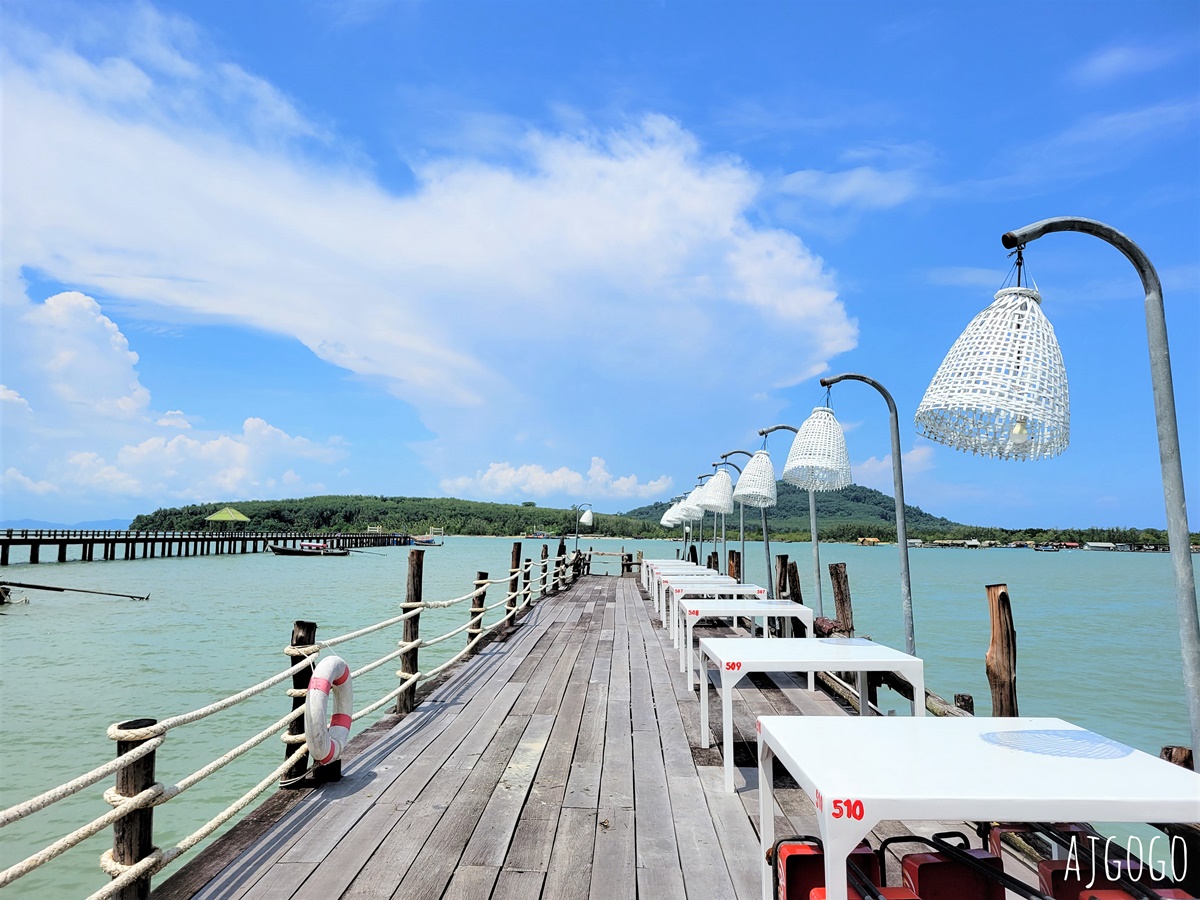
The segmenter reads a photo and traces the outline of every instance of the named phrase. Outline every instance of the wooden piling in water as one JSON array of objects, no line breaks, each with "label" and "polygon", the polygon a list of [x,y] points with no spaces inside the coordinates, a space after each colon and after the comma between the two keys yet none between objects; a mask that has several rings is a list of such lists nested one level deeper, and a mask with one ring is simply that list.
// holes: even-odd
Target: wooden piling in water
[{"label": "wooden piling in water", "polygon": [[1016,686],[1016,664],[1017,654],[1015,626],[1006,584],[986,585],[991,625],[991,641],[985,657],[985,665],[992,696],[992,716],[1014,717],[1019,715]]},{"label": "wooden piling in water", "polygon": [[541,547],[541,552],[540,556],[541,562],[541,588],[540,597],[544,598],[548,595],[550,588],[548,577],[549,571],[549,552],[548,545],[543,543]]}]

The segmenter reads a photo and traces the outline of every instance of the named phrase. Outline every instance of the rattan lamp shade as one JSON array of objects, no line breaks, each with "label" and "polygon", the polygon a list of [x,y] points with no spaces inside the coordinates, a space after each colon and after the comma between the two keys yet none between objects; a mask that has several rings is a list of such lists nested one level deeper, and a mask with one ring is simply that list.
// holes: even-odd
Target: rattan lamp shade
[{"label": "rattan lamp shade", "polygon": [[680,510],[685,520],[693,520],[703,517],[704,511],[699,504],[703,491],[703,486],[699,485],[694,488],[680,505]]},{"label": "rattan lamp shade", "polygon": [[705,486],[701,504],[702,508],[711,512],[727,514],[732,513],[734,508],[733,489],[732,481],[726,470],[722,469],[715,473]]},{"label": "rattan lamp shade", "polygon": [[1009,287],[997,292],[993,303],[977,315],[958,338],[936,372],[915,414],[918,434],[967,452],[1005,459],[1046,459],[1064,452],[1069,442],[1069,392],[1061,353],[1053,328],[1041,310],[1039,292],[1025,287]]},{"label": "rattan lamp shade", "polygon": [[579,524],[585,527],[589,527],[593,525],[594,519],[593,513],[591,509],[586,509],[579,519]]},{"label": "rattan lamp shade", "polygon": [[745,466],[732,493],[732,499],[746,506],[758,508],[770,508],[775,506],[777,501],[777,488],[774,468],[767,450],[758,450],[751,458]]},{"label": "rattan lamp shade", "polygon": [[851,483],[851,471],[843,432],[831,408],[818,406],[800,428],[794,440],[782,474],[783,480],[800,488],[815,491],[830,491],[842,489]]},{"label": "rattan lamp shade", "polygon": [[676,504],[672,504],[664,513],[659,524],[670,529],[679,523],[676,517]]}]

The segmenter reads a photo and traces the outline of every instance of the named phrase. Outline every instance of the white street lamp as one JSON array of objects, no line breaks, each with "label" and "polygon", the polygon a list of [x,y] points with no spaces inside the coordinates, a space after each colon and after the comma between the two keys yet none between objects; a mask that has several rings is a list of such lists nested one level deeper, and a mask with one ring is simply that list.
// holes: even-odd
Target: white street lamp
[{"label": "white street lamp", "polygon": [[594,518],[590,503],[584,503],[572,508],[578,513],[582,509],[582,515],[578,515],[576,520],[575,537],[575,551],[578,552],[579,526],[589,527],[593,524]]},{"label": "white street lamp", "polygon": [[774,468],[768,452],[765,448],[754,453],[742,472],[733,493],[734,499],[746,505],[760,508],[761,514],[764,549],[766,560],[766,583],[769,600],[774,598],[773,579],[771,573],[771,555],[766,510],[777,505],[777,488]]},{"label": "white street lamp", "polygon": [[[1077,217],[1058,217],[1039,221],[1001,236],[1006,249],[1022,251],[1027,244],[1047,234],[1066,231],[1090,234],[1115,247],[1135,266],[1143,286],[1152,383],[1169,542],[1175,577],[1177,614],[1181,637],[1185,694],[1188,702],[1193,758],[1200,761],[1200,621],[1190,547],[1179,439],[1161,284],[1152,263],[1138,245],[1116,229],[1098,221]],[[1007,387],[1006,379],[993,378],[987,362],[988,346],[970,335],[974,322],[953,346],[952,355],[963,345],[962,363],[957,373],[948,371],[944,361],[917,413],[918,431],[933,439],[960,448],[1008,458],[1035,458],[1053,453],[1013,453],[1012,443],[1036,445],[1043,431],[1048,439],[1047,449],[1058,453],[1066,446],[1068,417],[1065,377],[1058,397],[1054,379],[1044,388],[1019,382]],[[988,393],[989,412],[983,425],[973,408],[958,413],[943,400],[951,395],[950,381],[966,383],[968,392]],[[1008,338],[1004,360],[1014,359],[1025,372],[1042,364],[1026,355],[1012,357],[1011,349],[1024,346],[1025,336]],[[1038,305],[1031,297],[1025,309],[1029,321],[1040,324]],[[1058,418],[1048,417],[1044,426],[1038,416],[1057,412]],[[1025,435],[1017,428],[1023,416]],[[952,389],[961,395],[962,386]]]}]

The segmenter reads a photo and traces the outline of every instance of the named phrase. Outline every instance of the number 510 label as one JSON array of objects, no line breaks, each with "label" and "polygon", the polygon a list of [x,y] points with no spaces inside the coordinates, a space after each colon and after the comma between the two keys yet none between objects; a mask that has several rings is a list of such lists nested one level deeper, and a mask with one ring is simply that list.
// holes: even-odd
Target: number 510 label
[{"label": "number 510 label", "polygon": [[832,818],[840,818],[844,817],[857,820],[862,820],[864,816],[864,803],[860,800],[844,800],[836,799],[832,801]]}]

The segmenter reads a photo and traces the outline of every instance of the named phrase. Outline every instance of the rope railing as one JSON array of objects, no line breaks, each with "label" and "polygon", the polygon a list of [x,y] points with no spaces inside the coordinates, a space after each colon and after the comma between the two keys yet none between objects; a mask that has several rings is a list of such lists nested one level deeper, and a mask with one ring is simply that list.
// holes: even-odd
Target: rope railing
[{"label": "rope railing", "polygon": [[[400,615],[328,639],[299,644],[289,644],[283,651],[293,662],[288,668],[234,694],[200,708],[160,720],[134,720],[109,726],[106,734],[111,740],[135,745],[118,751],[118,757],[72,780],[0,812],[0,828],[23,819],[116,774],[119,785],[128,770],[153,772],[156,754],[172,730],[202,720],[251,699],[292,678],[294,684],[282,692],[296,706],[289,713],[173,785],[150,780],[130,796],[110,786],[103,799],[113,808],[0,873],[0,889],[14,882],[128,816],[167,803],[277,734],[289,749],[284,760],[260,782],[186,838],[169,848],[145,847],[123,863],[116,858],[129,855],[129,847],[109,850],[101,857],[100,868],[114,879],[88,899],[102,900],[143,879],[148,880],[211,835],[276,784],[292,785],[299,780],[293,775],[309,751],[298,724],[306,709],[300,700],[307,695],[307,682],[320,652],[401,625],[406,633],[394,649],[350,672],[352,680],[402,658],[396,686],[350,715],[356,722],[396,702],[395,711],[402,714],[414,706],[418,688],[478,651],[482,642],[510,625],[537,600],[568,586],[590,566],[590,554],[576,552],[512,565],[504,576],[492,579],[482,572],[469,592],[448,600],[423,600],[410,575],[408,598]],[[470,600],[472,605],[466,621],[438,635],[422,637],[419,632],[421,612],[448,609]],[[417,664],[420,650],[444,644],[466,631],[466,646],[425,672]],[[505,585],[503,597],[490,603],[484,602],[489,586]],[[488,625],[484,618],[503,607],[503,613]],[[514,547],[514,563],[519,552],[519,544]]]}]

